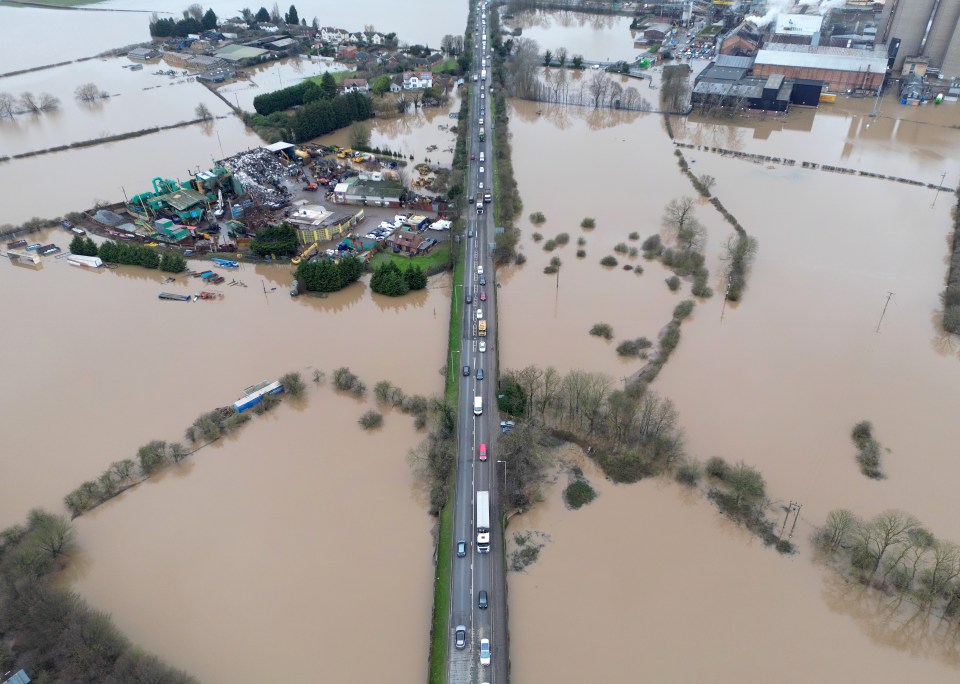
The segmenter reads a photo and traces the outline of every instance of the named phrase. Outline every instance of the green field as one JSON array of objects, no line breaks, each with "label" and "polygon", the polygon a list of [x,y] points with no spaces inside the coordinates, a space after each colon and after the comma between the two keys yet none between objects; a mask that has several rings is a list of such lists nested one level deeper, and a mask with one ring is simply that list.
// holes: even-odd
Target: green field
[{"label": "green field", "polygon": [[[347,70],[343,71],[330,72],[334,78],[335,82],[342,85],[345,79],[349,78],[353,78],[357,75],[355,70]],[[322,75],[320,76],[312,77],[311,80],[320,85],[322,80]]]},{"label": "green field", "polygon": [[436,272],[446,264],[449,258],[450,242],[446,241],[436,245],[430,253],[424,256],[410,257],[400,254],[395,254],[388,250],[380,252],[371,259],[371,267],[375,268],[384,263],[392,261],[402,269],[411,264],[419,266],[427,273]]}]

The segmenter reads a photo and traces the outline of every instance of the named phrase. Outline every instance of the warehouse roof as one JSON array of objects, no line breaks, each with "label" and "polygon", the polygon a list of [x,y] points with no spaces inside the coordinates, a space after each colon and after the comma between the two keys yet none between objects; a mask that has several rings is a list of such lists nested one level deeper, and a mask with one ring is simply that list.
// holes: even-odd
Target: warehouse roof
[{"label": "warehouse roof", "polygon": [[238,45],[230,45],[222,48],[215,53],[216,56],[228,60],[234,60],[257,59],[268,52],[260,48]]},{"label": "warehouse roof", "polygon": [[749,69],[753,64],[753,57],[747,56],[738,56],[721,54],[716,57],[715,64],[716,67],[727,67]]},{"label": "warehouse roof", "polygon": [[885,73],[887,66],[887,58],[884,52],[830,47],[815,47],[787,44],[770,44],[758,51],[754,64],[843,71]]},{"label": "warehouse roof", "polygon": [[775,29],[775,33],[800,36],[811,36],[820,31],[823,21],[823,16],[819,15],[793,14],[778,14],[776,20]]}]

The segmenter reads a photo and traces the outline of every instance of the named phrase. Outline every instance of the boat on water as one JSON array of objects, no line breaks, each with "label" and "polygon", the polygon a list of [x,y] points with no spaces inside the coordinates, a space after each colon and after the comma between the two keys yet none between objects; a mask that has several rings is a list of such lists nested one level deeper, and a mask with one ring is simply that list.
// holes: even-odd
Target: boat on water
[{"label": "boat on water", "polygon": [[72,265],[90,268],[100,268],[103,266],[103,262],[99,257],[93,256],[87,256],[70,254],[67,258],[67,262]]},{"label": "boat on water", "polygon": [[228,268],[239,268],[239,263],[235,261],[228,260],[219,258],[211,258],[211,261],[223,267]]},{"label": "boat on water", "polygon": [[161,292],[157,297],[162,300],[181,301],[191,301],[191,295],[183,295],[165,292]]},{"label": "boat on water", "polygon": [[40,257],[35,251],[31,252],[15,249],[8,249],[5,254],[13,262],[36,265],[41,263]]},{"label": "boat on water", "polygon": [[61,249],[56,245],[51,243],[46,245],[42,246],[36,251],[41,255],[45,256],[57,253]]},{"label": "boat on water", "polygon": [[12,249],[20,249],[26,247],[29,243],[25,240],[21,239],[21,240],[12,241],[7,243],[7,248]]}]

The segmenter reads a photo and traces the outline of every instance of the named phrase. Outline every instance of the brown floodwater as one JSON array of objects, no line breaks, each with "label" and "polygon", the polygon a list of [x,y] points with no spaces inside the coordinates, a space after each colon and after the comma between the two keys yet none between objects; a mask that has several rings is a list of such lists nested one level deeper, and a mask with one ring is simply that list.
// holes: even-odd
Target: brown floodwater
[{"label": "brown floodwater", "polygon": [[555,54],[559,48],[567,49],[568,61],[577,54],[588,60],[609,61],[626,60],[631,61],[646,50],[634,48],[633,33],[630,29],[632,17],[616,15],[599,15],[570,11],[532,10],[518,13],[504,24],[509,28],[518,27],[522,29],[522,37],[535,40],[540,46],[541,51],[550,50]]},{"label": "brown floodwater", "polygon": [[[797,501],[803,505],[798,532],[801,556],[783,559],[729,526],[706,504],[653,483],[605,490],[590,514],[558,512],[556,502],[534,512],[528,525],[553,535],[539,567],[513,580],[511,595],[512,660],[519,673],[565,679],[582,663],[609,668],[607,679],[615,680],[639,667],[659,680],[682,681],[710,676],[709,663],[729,662],[729,651],[752,657],[749,668],[729,671],[773,677],[783,663],[791,663],[777,678],[808,682],[870,662],[871,677],[913,673],[923,681],[955,680],[957,663],[944,656],[951,643],[899,644],[867,597],[856,598],[812,562],[807,536],[832,507],[847,507],[865,518],[891,507],[913,512],[939,537],[960,542],[950,483],[960,477],[960,467],[948,447],[960,440],[955,414],[960,410],[960,343],[939,331],[937,318],[946,265],[952,196],[898,183],[741,161],[701,151],[684,150],[694,172],[716,176],[715,194],[759,242],[760,250],[742,304],[725,306],[719,295],[698,304],[654,389],[677,404],[690,455],[703,459],[716,455],[760,468],[773,502]],[[505,369],[533,363],[606,372],[616,381],[636,370],[640,362],[620,362],[613,349],[621,339],[644,335],[653,339],[683,295],[668,293],[662,266],[616,255],[620,262],[643,264],[643,275],[602,268],[597,261],[634,229],[643,237],[659,230],[662,207],[673,197],[696,194],[677,168],[661,117],[548,107],[523,102],[510,105],[514,164],[524,203],[521,246],[528,263],[501,272],[501,353]],[[947,157],[955,152],[960,133],[927,124],[916,128],[918,154],[898,145],[886,160],[868,135],[851,136],[846,143],[852,154],[869,154],[876,172],[896,175],[908,157],[915,172],[933,176],[941,160],[922,151],[927,145]],[[886,481],[867,480],[857,469],[850,430],[861,419],[870,419],[883,446]],[[720,251],[732,231],[709,204],[698,201],[697,215],[708,228],[706,255],[713,288],[722,292]],[[552,256],[530,238],[535,229],[547,237],[569,231],[571,243],[555,252],[563,261],[559,282],[541,272]],[[657,592],[641,591],[635,603],[636,563],[648,560],[651,547],[681,553],[659,569],[643,562]],[[839,148],[834,137],[807,135],[806,157],[830,162]],[[603,183],[590,183],[591,174],[575,174],[560,159],[589,159],[604,170]],[[586,335],[591,324],[603,321],[612,324],[616,338],[608,343]],[[773,137],[751,140],[750,152],[783,156]],[[556,642],[578,643],[583,655],[571,661],[554,655]],[[678,521],[658,532],[628,524],[653,517]],[[639,637],[653,646],[639,660],[622,656]],[[601,568],[615,577],[598,588],[581,581]],[[578,235],[586,236],[587,258],[579,262],[574,255]],[[525,216],[543,210],[548,222],[534,229]],[[555,610],[571,615],[598,615],[596,621],[564,620]],[[594,232],[577,227],[586,214],[597,218]],[[895,292],[878,333],[877,328],[888,292]],[[707,656],[684,660],[679,645]],[[769,597],[756,601],[746,588],[760,587]],[[706,555],[716,579],[701,574]],[[558,594],[592,607],[575,609]],[[542,339],[567,340],[566,344],[542,345]],[[829,113],[827,130],[842,118]]]},{"label": "brown floodwater", "polygon": [[[323,387],[310,391],[304,403],[288,401],[271,413],[255,419],[223,443],[208,449],[76,521],[80,551],[68,575],[72,587],[99,610],[107,611],[128,637],[207,683],[268,681],[282,671],[288,681],[311,682],[321,670],[327,680],[423,682],[426,674],[433,577],[431,526],[426,495],[413,481],[406,450],[420,439],[409,416],[389,411],[382,429],[364,433],[356,422],[371,405]],[[373,380],[377,362],[365,363],[364,379]],[[378,649],[378,658],[365,657],[373,645]]]},{"label": "brown floodwater", "polygon": [[[183,303],[157,300],[158,292],[194,293],[202,288],[197,280],[184,278],[164,285],[165,274],[135,267],[121,267],[115,271],[93,272],[47,257],[40,271],[0,262],[0,288],[9,294],[4,305],[6,320],[18,322],[0,329],[9,387],[22,389],[4,393],[0,405],[6,447],[0,457],[0,478],[9,483],[0,510],[0,527],[21,520],[34,505],[60,509],[62,497],[85,480],[98,476],[112,461],[134,456],[138,447],[151,439],[178,440],[199,413],[234,402],[244,387],[297,369],[310,376],[314,367],[328,372],[341,365],[350,367],[371,386],[385,378],[411,392],[431,394],[441,389],[449,306],[447,277],[432,278],[428,289],[408,298],[389,299],[370,293],[366,279],[326,298],[289,297],[290,269],[279,265],[243,265],[238,272],[225,272],[227,283],[205,288],[224,293],[224,300]],[[70,238],[62,230],[30,239],[55,242],[66,248]],[[394,341],[407,341],[406,362],[397,364]],[[248,286],[227,286],[233,278]]]},{"label": "brown floodwater", "polygon": [[[815,681],[956,682],[958,662],[950,631],[940,625],[919,636],[923,629],[888,614],[875,595],[845,583],[804,556],[783,558],[721,516],[702,498],[670,482],[653,480],[634,485],[613,485],[575,450],[566,450],[566,458],[580,465],[600,495],[595,501],[577,511],[567,510],[560,495],[567,481],[565,473],[548,490],[544,502],[511,522],[508,535],[533,529],[549,536],[538,561],[524,572],[510,574],[511,668],[516,681],[598,681],[717,682],[772,681],[802,684]],[[558,644],[567,645],[570,656],[558,651]]]}]

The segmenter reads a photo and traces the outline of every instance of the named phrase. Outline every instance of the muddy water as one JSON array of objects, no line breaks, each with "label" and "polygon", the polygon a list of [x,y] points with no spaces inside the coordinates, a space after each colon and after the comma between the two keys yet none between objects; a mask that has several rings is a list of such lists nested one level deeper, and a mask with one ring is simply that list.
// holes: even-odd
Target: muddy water
[{"label": "muddy water", "polygon": [[[526,102],[511,103],[511,129],[515,168],[524,203],[520,251],[529,259],[524,265],[499,270],[498,277],[503,287],[500,299],[501,362],[505,368],[517,368],[532,363],[555,366],[559,369],[584,368],[607,373],[617,380],[636,371],[640,364],[636,359],[624,360],[613,351],[619,342],[642,336],[654,340],[678,303],[689,296],[689,283],[679,292],[670,292],[664,281],[671,273],[658,263],[614,253],[613,247],[621,242],[637,248],[647,236],[659,232],[663,205],[672,197],[691,194],[689,182],[673,169],[672,146],[662,131],[662,119],[655,115],[545,106]],[[586,174],[573,173],[562,160],[593,159],[604,168],[604,181],[596,183]],[[729,230],[714,214],[701,208],[698,215],[723,240]],[[609,341],[587,335],[590,328],[601,321],[614,325],[615,340]],[[543,250],[546,240],[564,232],[570,235],[570,243],[551,252]],[[542,273],[554,255],[562,260],[559,278]],[[622,154],[627,140],[642,140],[642,155]],[[548,218],[544,224],[534,227],[527,217],[538,210]],[[612,269],[598,263],[606,255],[614,255],[620,264]],[[579,225],[586,215],[595,219],[597,228],[584,231]],[[644,268],[642,275],[622,270],[625,264]],[[557,150],[553,163],[546,163],[547,150]],[[542,345],[544,339],[565,340],[565,344]],[[537,244],[531,236],[537,231],[546,238]],[[575,256],[578,249],[587,250],[585,259]],[[636,230],[641,238],[634,241],[627,237]],[[579,236],[586,240],[586,246],[577,246]],[[539,313],[530,317],[531,308]]]},{"label": "muddy water", "polygon": [[[833,507],[844,506],[865,517],[895,506],[915,514],[943,539],[960,540],[950,484],[960,473],[948,447],[960,438],[957,422],[960,344],[937,331],[938,294],[943,287],[951,197],[942,194],[933,208],[934,191],[877,180],[743,162],[703,152],[685,151],[694,171],[716,176],[715,193],[761,245],[742,305],[724,307],[719,296],[700,304],[683,328],[683,339],[653,387],[676,403],[686,432],[688,452],[702,459],[715,455],[755,465],[763,472],[772,500],[803,503],[797,538],[803,554],[786,560],[725,526],[709,506],[652,485],[603,491],[600,501],[617,498],[610,512],[564,513],[553,501],[528,524],[554,535],[540,567],[513,581],[510,599],[513,659],[520,672],[550,672],[565,679],[572,662],[554,657],[550,645],[565,640],[583,644],[585,662],[610,666],[609,680],[638,666],[666,681],[690,681],[695,663],[728,660],[729,651],[751,656],[753,639],[774,658],[751,658],[751,671],[773,678],[779,663],[791,662],[787,681],[813,681],[827,672],[855,671],[861,662],[899,679],[909,671],[925,681],[946,681],[957,676],[943,641],[899,642],[868,598],[856,598],[812,563],[807,537]],[[621,121],[598,112],[554,111],[540,105],[516,103],[511,121],[516,171],[526,214],[542,210],[549,220],[537,230],[548,237],[568,230],[572,243],[556,252],[563,261],[558,294],[554,277],[541,274],[551,255],[530,240],[533,227],[523,218],[525,266],[507,268],[501,277],[502,362],[509,369],[532,363],[604,371],[617,380],[639,366],[618,361],[612,349],[620,339],[643,334],[652,338],[681,298],[666,291],[663,268],[644,262],[644,275],[604,271],[596,261],[634,228],[644,237],[658,229],[663,205],[672,197],[695,194],[675,165],[672,147],[657,116]],[[940,127],[916,127],[916,150],[898,145],[886,159],[868,139],[850,138],[851,148],[869,154],[879,173],[896,174],[908,158],[920,174],[941,167],[933,148],[948,156],[957,139]],[[848,431],[862,418],[873,421],[878,438],[890,451],[882,456],[888,479],[874,483],[858,473]],[[676,545],[671,539],[694,539],[680,547],[699,549],[658,569],[644,562],[657,593],[642,592],[634,605],[622,601],[636,586],[635,564],[622,562],[623,556]],[[732,231],[711,207],[701,203],[696,214],[708,227],[707,258],[714,289],[722,292],[720,248]],[[606,171],[602,184],[571,177],[562,159],[591,159]],[[806,137],[806,158],[835,157],[840,144],[830,136]],[[681,521],[663,533],[621,525],[628,520],[665,518]],[[581,581],[599,568],[624,575],[597,590]],[[572,586],[583,587],[589,611],[555,600]],[[590,324],[610,322],[617,337],[611,344],[586,336]],[[678,643],[701,645],[721,658],[683,659]],[[591,614],[602,605],[603,625],[565,620],[558,614]],[[638,637],[654,646],[639,660],[621,656]],[[713,576],[701,591],[702,573],[682,569],[701,566],[706,548]],[[586,234],[588,258],[579,264],[573,255],[576,236]],[[577,226],[586,213],[597,218],[597,230],[584,233]],[[875,332],[889,290],[895,293],[879,333]],[[754,140],[752,150],[775,155],[776,145]],[[759,601],[735,587],[758,587],[768,595]],[[637,155],[622,154],[628,141],[636,141]],[[567,344],[542,345],[542,339],[567,339]],[[544,150],[562,150],[547,162]]]},{"label": "muddy water", "polygon": [[[106,50],[149,40],[149,19],[152,12],[178,18],[183,6],[139,0],[109,0],[96,4],[97,9],[141,10],[136,12],[66,11],[31,8],[0,7],[0,40],[5,47],[3,71],[11,71],[95,55]],[[389,0],[365,0],[348,3],[331,3],[315,0],[298,4],[299,16],[309,23],[317,15],[321,26],[336,26],[349,31],[361,31],[369,23],[382,33],[396,32],[400,41],[438,47],[444,34],[462,34],[467,10],[467,0],[459,0],[438,4],[423,0],[396,3]],[[221,19],[239,15],[237,3],[222,0],[203,4],[213,9]],[[39,34],[55,37],[56,49],[52,51],[50,41],[34,39]]]},{"label": "muddy water", "polygon": [[[243,266],[238,273],[227,273],[227,283],[207,288],[225,293],[223,301],[182,303],[157,300],[158,291],[193,293],[201,288],[194,278],[164,285],[164,275],[131,266],[105,272],[89,272],[46,257],[41,271],[0,262],[0,288],[12,294],[4,303],[6,320],[18,322],[0,329],[8,386],[30,389],[29,395],[7,391],[0,400],[5,447],[0,458],[2,480],[11,484],[0,507],[0,527],[22,519],[28,509],[39,505],[59,509],[62,496],[85,480],[97,476],[111,461],[134,456],[137,448],[150,439],[181,440],[183,430],[199,413],[234,401],[244,387],[298,368],[308,377],[311,366],[329,371],[343,364],[352,367],[370,386],[385,378],[411,392],[430,394],[440,390],[442,378],[436,371],[444,362],[449,287],[444,279],[432,279],[429,288],[415,297],[387,301],[371,295],[364,281],[324,299],[289,297],[290,272],[286,266]],[[388,340],[409,340],[415,364],[397,364]],[[66,232],[34,238],[68,245]],[[226,287],[233,277],[249,287]]]},{"label": "muddy water", "polygon": [[878,115],[874,118],[874,100],[840,98],[835,105],[821,105],[819,109],[795,108],[785,116],[763,116],[755,113],[747,117],[739,117],[732,122],[693,115],[688,119],[676,118],[674,128],[677,139],[688,143],[766,155],[839,166],[938,183],[943,172],[947,173],[945,184],[953,188],[960,184],[960,176],[953,161],[960,152],[960,130],[954,128],[960,118],[960,105],[947,103],[939,106],[912,107],[900,106],[892,91],[882,99]]},{"label": "muddy water", "polygon": [[566,48],[569,59],[578,54],[589,60],[611,61],[636,59],[644,50],[634,48],[633,35],[630,29],[631,16],[599,15],[568,11],[554,11],[534,10],[520,13],[506,23],[509,28],[522,27],[522,37],[535,40],[540,46],[541,51],[550,50],[555,54],[557,49]]},{"label": "muddy water", "polygon": [[[567,511],[560,496],[565,476],[548,493],[545,503],[510,523],[509,534],[529,529],[545,532],[552,538],[541,552],[540,560],[525,572],[510,574],[511,666],[516,681],[596,681],[719,682],[772,681],[798,683],[850,680],[956,682],[956,655],[948,655],[941,633],[922,640],[911,637],[909,625],[874,620],[874,602],[802,558],[783,559],[716,514],[702,499],[668,482],[651,481],[629,486],[610,485],[588,463],[584,469],[600,496],[580,511]],[[576,644],[576,657],[564,657],[556,651],[558,644]]]},{"label": "muddy water", "polygon": [[[110,613],[126,635],[206,682],[268,681],[280,669],[290,681],[311,681],[320,670],[332,680],[422,682],[425,676],[433,574],[430,527],[424,494],[413,484],[406,449],[418,440],[410,416],[388,413],[383,429],[365,434],[356,421],[369,406],[324,387],[310,393],[304,405],[285,404],[266,417],[254,419],[236,436],[131,491],[77,522],[81,553],[73,567],[72,586],[94,606]],[[364,657],[375,640],[380,657]]]}]

